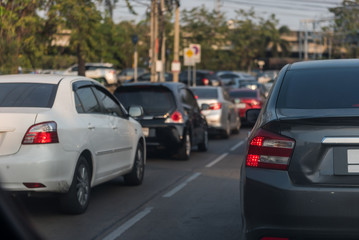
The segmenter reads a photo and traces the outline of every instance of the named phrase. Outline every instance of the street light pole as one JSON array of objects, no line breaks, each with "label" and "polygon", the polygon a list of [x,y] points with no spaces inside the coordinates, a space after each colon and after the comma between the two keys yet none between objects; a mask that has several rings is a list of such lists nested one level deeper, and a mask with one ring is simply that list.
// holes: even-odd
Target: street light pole
[{"label": "street light pole", "polygon": [[[179,16],[179,10],[180,4],[179,0],[176,0],[176,9],[175,14],[174,39],[174,62],[179,62],[179,33],[180,29]],[[174,82],[178,82],[179,80],[179,73],[177,72],[173,72],[173,80]]]}]

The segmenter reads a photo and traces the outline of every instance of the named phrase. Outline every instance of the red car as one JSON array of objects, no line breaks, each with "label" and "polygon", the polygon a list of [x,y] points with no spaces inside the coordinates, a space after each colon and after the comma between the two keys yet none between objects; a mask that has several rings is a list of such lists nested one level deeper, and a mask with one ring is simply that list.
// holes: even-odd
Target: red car
[{"label": "red car", "polygon": [[229,91],[229,94],[232,100],[236,105],[237,109],[238,109],[241,120],[245,120],[246,118],[246,112],[250,109],[261,109],[266,99],[265,95],[258,89],[252,90],[253,89],[243,88],[239,88],[237,89],[233,89]]}]

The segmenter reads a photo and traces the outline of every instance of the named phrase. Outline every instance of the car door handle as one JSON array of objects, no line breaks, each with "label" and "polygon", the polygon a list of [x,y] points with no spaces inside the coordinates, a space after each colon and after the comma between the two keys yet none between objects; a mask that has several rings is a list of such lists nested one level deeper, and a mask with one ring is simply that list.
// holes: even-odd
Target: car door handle
[{"label": "car door handle", "polygon": [[112,130],[113,128],[114,130],[119,128],[115,125],[116,126],[112,126]]},{"label": "car door handle", "polygon": [[95,126],[94,126],[90,124],[88,125],[88,129],[92,130],[95,129]]}]

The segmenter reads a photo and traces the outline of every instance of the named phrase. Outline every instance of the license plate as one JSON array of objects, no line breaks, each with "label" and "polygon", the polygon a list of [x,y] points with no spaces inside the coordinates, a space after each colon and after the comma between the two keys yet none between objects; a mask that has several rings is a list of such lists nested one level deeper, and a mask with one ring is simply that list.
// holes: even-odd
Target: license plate
[{"label": "license plate", "polygon": [[142,128],[142,131],[145,137],[148,137],[149,135],[149,128]]},{"label": "license plate", "polygon": [[359,150],[357,149],[348,149],[347,152],[347,159],[348,169],[348,173],[359,173]]}]

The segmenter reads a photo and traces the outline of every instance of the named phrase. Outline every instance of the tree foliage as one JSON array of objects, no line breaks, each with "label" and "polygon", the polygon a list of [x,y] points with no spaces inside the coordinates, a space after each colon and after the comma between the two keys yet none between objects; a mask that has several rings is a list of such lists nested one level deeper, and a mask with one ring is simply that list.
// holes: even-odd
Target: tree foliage
[{"label": "tree foliage", "polygon": [[[340,6],[333,8],[329,9],[335,16],[334,27],[333,25],[335,41],[336,45],[342,46],[346,48],[347,52],[347,57],[352,57],[356,58],[359,57],[359,0],[344,0]],[[339,52],[337,52],[337,55],[342,54]]]},{"label": "tree foliage", "polygon": [[[235,18],[228,22],[223,13],[214,11],[210,12],[203,6],[200,8],[194,8],[188,11],[184,11],[182,21],[184,24],[183,38],[192,43],[201,44],[202,52],[202,60],[199,67],[208,68],[215,70],[224,69],[245,69],[250,70],[254,65],[256,60],[260,58],[284,56],[288,55],[289,51],[289,44],[281,38],[281,34],[290,32],[286,26],[278,27],[279,22],[273,15],[266,19],[257,16],[252,9],[248,11],[238,10]],[[184,35],[188,33],[189,37]]]},{"label": "tree foliage", "polygon": [[44,51],[43,39],[39,33],[46,36],[46,21],[39,17],[36,11],[41,7],[41,1],[31,0],[13,0],[11,1],[1,1],[0,6],[0,70],[4,72],[16,72],[18,67],[22,65],[27,64],[34,68],[36,65],[36,60]]},{"label": "tree foliage", "polygon": [[[133,35],[137,35],[139,39],[137,46],[139,57],[139,66],[143,67],[148,66],[150,39],[150,23],[149,18],[141,22],[125,21],[116,24],[112,18],[112,12],[118,0],[3,0],[0,4],[0,71],[4,73],[15,73],[18,66],[34,69],[39,68],[64,68],[77,62],[79,66],[79,74],[84,75],[84,62],[110,62],[120,69],[132,67],[134,47],[131,39]],[[190,43],[201,44],[202,58],[198,68],[217,70],[224,69],[249,69],[254,66],[256,59],[274,56],[285,56],[289,48],[288,43],[282,40],[281,34],[289,29],[285,27],[278,28],[278,21],[274,15],[267,19],[257,16],[253,10],[247,11],[240,10],[229,25],[224,13],[220,12],[207,10],[205,6],[188,10],[181,11],[181,49],[188,47]],[[171,11],[171,1],[166,1],[168,10],[159,23],[159,33],[164,31],[166,38],[166,45],[167,61],[172,61],[173,47],[173,15]],[[65,32],[69,37],[69,46],[54,45],[54,41]],[[100,12],[97,7],[98,2],[106,5],[107,13]],[[126,2],[128,8],[131,12],[131,5],[129,0],[121,0]]]}]

